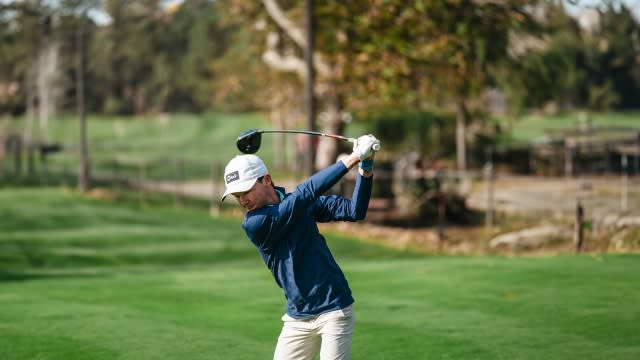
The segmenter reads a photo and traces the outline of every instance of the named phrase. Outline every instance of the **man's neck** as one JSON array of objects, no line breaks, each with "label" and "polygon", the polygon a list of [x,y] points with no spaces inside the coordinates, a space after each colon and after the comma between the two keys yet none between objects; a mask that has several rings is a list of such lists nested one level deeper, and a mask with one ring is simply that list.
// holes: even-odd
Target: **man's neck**
[{"label": "man's neck", "polygon": [[272,204],[279,204],[284,196],[283,194],[281,195],[279,191],[272,187],[272,191],[269,191],[267,197],[267,203],[271,205]]}]

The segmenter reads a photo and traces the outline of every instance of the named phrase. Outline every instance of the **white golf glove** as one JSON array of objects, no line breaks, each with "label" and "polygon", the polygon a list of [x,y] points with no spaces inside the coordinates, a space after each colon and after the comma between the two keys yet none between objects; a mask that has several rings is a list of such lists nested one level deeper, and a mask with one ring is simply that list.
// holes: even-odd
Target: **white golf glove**
[{"label": "white golf glove", "polygon": [[380,142],[374,135],[369,134],[365,135],[359,137],[354,144],[353,151],[359,158],[361,160],[367,159],[375,152],[380,150]]}]

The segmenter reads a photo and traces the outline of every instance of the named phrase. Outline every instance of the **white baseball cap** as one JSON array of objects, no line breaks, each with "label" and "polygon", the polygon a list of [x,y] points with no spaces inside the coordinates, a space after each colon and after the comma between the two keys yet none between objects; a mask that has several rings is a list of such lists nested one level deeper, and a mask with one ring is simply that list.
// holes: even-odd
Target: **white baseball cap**
[{"label": "white baseball cap", "polygon": [[257,179],[268,174],[268,170],[265,164],[258,156],[251,154],[245,155],[238,155],[231,160],[229,162],[225,168],[224,177],[226,188],[221,200],[222,201],[230,194],[240,192],[244,192],[250,190],[253,186]]}]

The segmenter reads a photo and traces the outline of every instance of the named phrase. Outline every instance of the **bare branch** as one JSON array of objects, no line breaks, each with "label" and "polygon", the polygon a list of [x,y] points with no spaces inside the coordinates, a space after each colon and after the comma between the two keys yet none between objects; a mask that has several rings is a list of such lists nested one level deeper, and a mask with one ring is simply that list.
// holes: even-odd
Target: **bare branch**
[{"label": "bare branch", "polygon": [[284,56],[272,50],[268,50],[263,53],[263,60],[272,68],[279,71],[288,72],[296,72],[301,78],[306,78],[306,72],[304,66],[304,62],[299,58],[294,56],[288,55]]},{"label": "bare branch", "polygon": [[[272,68],[279,71],[295,72],[299,74],[302,78],[306,78],[306,72],[304,66],[304,59],[290,55],[283,55],[278,52],[278,44],[280,40],[279,36],[275,33],[271,33],[267,35],[266,48],[267,49],[263,55],[263,60]],[[263,0],[268,13],[272,20],[302,49],[306,44],[306,40],[303,32],[292,23],[285,15],[279,7],[275,0]],[[329,76],[332,72],[331,67],[325,62],[320,54],[316,52],[314,54],[314,68],[321,76]]]},{"label": "bare branch", "polygon": [[333,72],[333,69],[326,63],[322,57],[318,52],[314,52],[314,68],[317,72],[317,73],[326,77],[330,76]]},{"label": "bare branch", "polygon": [[284,32],[301,48],[305,48],[307,43],[305,37],[304,32],[298,27],[293,24],[286,16],[278,4],[276,0],[263,0],[263,3],[269,15]]},{"label": "bare branch", "polygon": [[267,35],[266,48],[262,57],[267,65],[276,70],[284,72],[296,72],[302,79],[306,78],[306,69],[304,59],[290,54],[284,55],[277,51],[279,41],[278,34],[274,33],[270,33]]}]

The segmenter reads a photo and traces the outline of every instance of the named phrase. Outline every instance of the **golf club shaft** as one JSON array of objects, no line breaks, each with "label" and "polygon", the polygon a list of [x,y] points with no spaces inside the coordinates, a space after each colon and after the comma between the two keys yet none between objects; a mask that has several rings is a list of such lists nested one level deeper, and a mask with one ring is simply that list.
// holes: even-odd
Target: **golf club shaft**
[{"label": "golf club shaft", "polygon": [[354,138],[352,138],[344,136],[332,134],[328,134],[314,131],[298,130],[260,130],[261,133],[294,133],[311,135],[322,136],[333,138],[350,142],[354,142],[357,140]]},{"label": "golf club shaft", "polygon": [[[340,135],[330,134],[315,131],[297,130],[260,130],[260,132],[265,133],[295,133],[311,135],[322,136],[341,140],[353,143],[357,142],[357,139]],[[375,152],[379,150],[379,145],[375,145],[374,148]]]}]

